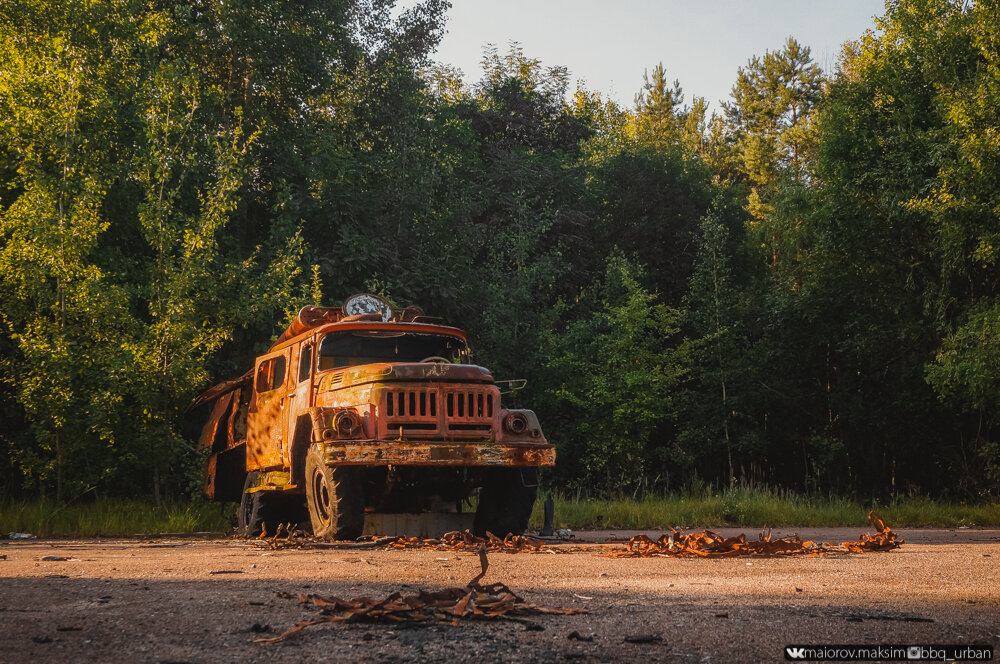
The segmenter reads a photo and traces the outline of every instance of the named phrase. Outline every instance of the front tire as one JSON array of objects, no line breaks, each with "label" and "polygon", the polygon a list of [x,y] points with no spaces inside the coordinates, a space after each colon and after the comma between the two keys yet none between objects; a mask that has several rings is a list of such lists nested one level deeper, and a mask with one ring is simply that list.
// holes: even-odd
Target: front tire
[{"label": "front tire", "polygon": [[317,446],[311,446],[306,456],[305,473],[307,503],[314,536],[329,539],[355,539],[362,534],[364,526],[364,493],[359,469],[347,467],[331,467],[326,464],[322,450]]},{"label": "front tire", "polygon": [[537,494],[537,470],[533,468],[527,469],[508,468],[489,470],[485,476],[473,525],[474,535],[483,536],[488,532],[498,537],[504,537],[508,534],[521,535],[526,530]]}]

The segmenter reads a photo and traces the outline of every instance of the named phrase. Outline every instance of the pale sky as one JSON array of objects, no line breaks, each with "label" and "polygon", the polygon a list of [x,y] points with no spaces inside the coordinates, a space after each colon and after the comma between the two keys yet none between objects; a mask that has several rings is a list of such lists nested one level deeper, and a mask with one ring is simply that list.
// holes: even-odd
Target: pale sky
[{"label": "pale sky", "polygon": [[585,0],[453,0],[446,26],[448,32],[433,58],[463,70],[466,83],[477,82],[481,75],[480,61],[485,43],[495,43],[503,53],[510,41],[519,41],[527,57],[540,59],[543,66],[565,65],[574,80],[584,79],[586,87],[629,107],[643,82],[643,71],[662,61],[670,80],[679,79],[688,102],[693,94],[706,97],[713,110],[728,96],[738,70],[751,56],[780,49],[789,35],[812,49],[812,57],[825,71],[833,70],[843,41],[858,38],[873,26],[873,16],[884,14],[884,0],[704,0],[700,2],[681,2],[677,0],[623,0],[616,2]]}]

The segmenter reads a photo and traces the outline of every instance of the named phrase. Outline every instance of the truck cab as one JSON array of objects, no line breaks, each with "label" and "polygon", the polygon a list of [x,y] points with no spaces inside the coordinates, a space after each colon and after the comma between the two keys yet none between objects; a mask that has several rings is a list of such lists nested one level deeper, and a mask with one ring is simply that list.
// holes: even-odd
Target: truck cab
[{"label": "truck cab", "polygon": [[307,306],[246,375],[211,388],[194,402],[213,406],[198,442],[211,449],[204,492],[210,497],[222,500],[240,499],[239,530],[250,537],[268,523],[285,522],[305,505],[313,532],[317,536],[340,539],[357,538],[363,531],[366,513],[456,510],[474,493],[480,495],[473,525],[477,534],[520,534],[526,527],[536,493],[538,467],[554,466],[555,454],[532,411],[505,408],[499,386],[488,369],[472,364],[464,331],[431,321],[415,306],[397,312],[388,302],[371,294],[352,296],[339,309]]}]

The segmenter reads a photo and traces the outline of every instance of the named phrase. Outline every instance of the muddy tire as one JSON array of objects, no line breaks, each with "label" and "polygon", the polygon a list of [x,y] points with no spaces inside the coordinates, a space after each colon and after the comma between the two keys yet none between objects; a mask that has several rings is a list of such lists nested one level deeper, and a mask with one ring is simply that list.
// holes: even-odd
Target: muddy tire
[{"label": "muddy tire", "polygon": [[364,492],[359,469],[346,467],[331,467],[326,464],[321,449],[316,446],[311,446],[307,454],[305,467],[306,499],[314,536],[337,540],[355,539],[362,535],[364,524]]},{"label": "muddy tire", "polygon": [[239,537],[250,538],[260,535],[265,523],[271,533],[275,530],[280,519],[273,496],[261,491],[249,493],[247,491],[257,483],[258,472],[252,471],[247,476],[243,489],[240,505],[237,512],[237,533]]},{"label": "muddy tire", "polygon": [[521,535],[526,530],[537,493],[537,469],[497,469],[489,471],[485,476],[473,525],[474,535],[485,536],[487,531],[498,537],[504,537],[508,534]]}]

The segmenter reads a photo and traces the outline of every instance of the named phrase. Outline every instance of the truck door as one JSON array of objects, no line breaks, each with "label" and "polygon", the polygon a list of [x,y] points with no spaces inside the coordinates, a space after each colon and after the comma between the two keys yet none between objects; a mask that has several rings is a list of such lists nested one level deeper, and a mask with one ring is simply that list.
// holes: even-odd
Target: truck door
[{"label": "truck door", "polygon": [[250,412],[248,416],[247,447],[247,470],[277,467],[283,465],[286,454],[285,426],[286,388],[289,373],[290,347],[262,357],[257,360]]}]

